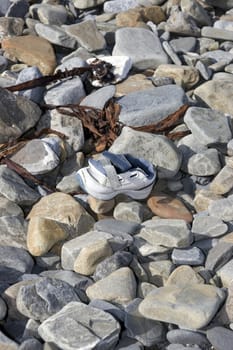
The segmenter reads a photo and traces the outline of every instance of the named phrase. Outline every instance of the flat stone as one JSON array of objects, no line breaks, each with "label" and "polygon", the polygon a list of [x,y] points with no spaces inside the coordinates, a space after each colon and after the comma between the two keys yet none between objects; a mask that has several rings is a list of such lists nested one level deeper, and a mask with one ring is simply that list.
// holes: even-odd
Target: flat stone
[{"label": "flat stone", "polygon": [[203,284],[204,282],[203,278],[190,266],[188,265],[182,265],[177,267],[171,272],[171,273],[168,278],[165,285],[167,286],[172,285],[176,285],[180,287],[184,287],[188,285],[189,284]]},{"label": "flat stone", "polygon": [[232,178],[233,172],[233,168],[227,165],[225,165],[214,178],[210,185],[210,190],[215,193],[220,195],[224,195],[225,194],[232,190],[233,186],[233,182]]},{"label": "flat stone", "polygon": [[55,105],[77,104],[83,99],[86,95],[81,78],[77,76],[71,79],[61,82],[55,84],[50,87],[47,91],[44,96],[45,103]]},{"label": "flat stone", "polygon": [[8,169],[5,165],[1,165],[0,168],[0,193],[9,200],[23,206],[28,206],[34,204],[40,197],[39,193],[34,190],[26,184],[22,178],[15,172],[9,168]]},{"label": "flat stone", "polygon": [[190,52],[194,51],[197,43],[197,39],[194,37],[183,37],[181,38],[173,39],[168,42],[176,53],[183,53]]},{"label": "flat stone", "polygon": [[147,274],[148,278],[148,282],[156,286],[157,287],[161,287],[165,285],[168,278],[171,273],[173,268],[173,263],[169,260],[160,260],[158,261],[154,261],[146,263],[143,263],[142,266]]},{"label": "flat stone", "polygon": [[186,112],[184,118],[185,123],[191,131],[194,137],[198,139],[201,144],[207,145],[211,143],[218,142],[227,143],[232,137],[232,133],[230,127],[228,118],[223,113],[207,108],[194,107],[190,107]]},{"label": "flat stone", "polygon": [[123,267],[125,267],[129,266],[131,262],[133,257],[131,253],[124,251],[119,251],[108,257],[106,258],[97,265],[95,271],[93,275],[93,279],[96,281],[100,280],[106,277],[112,273],[113,272]]},{"label": "flat stone", "polygon": [[63,281],[46,277],[42,277],[44,278],[39,278],[26,285],[20,287],[18,292],[16,301],[18,310],[24,315],[35,320],[39,320],[42,322],[51,316],[59,311],[67,304],[73,301],[79,301],[79,299],[73,288],[67,283]]},{"label": "flat stone", "polygon": [[7,143],[11,138],[15,139],[19,137],[28,130],[35,126],[39,119],[41,115],[41,111],[39,107],[34,103],[26,98],[22,96],[17,96],[3,88],[0,88],[0,109],[1,113],[0,126],[0,143]]},{"label": "flat stone", "polygon": [[140,157],[146,159],[156,166],[158,170],[158,176],[168,178],[175,176],[179,169],[181,164],[181,155],[178,150],[174,143],[164,136],[151,134],[144,132],[136,131],[128,127],[124,127],[120,135],[113,143],[109,150],[114,153],[129,153],[136,157]]},{"label": "flat stone", "polygon": [[115,305],[109,302],[103,300],[97,299],[93,299],[88,305],[95,308],[105,311],[109,313],[118,321],[124,322],[125,312],[125,311],[121,309]]},{"label": "flat stone", "polygon": [[45,174],[54,169],[59,165],[60,161],[59,155],[50,147],[49,143],[42,139],[35,139],[25,143],[27,144],[23,147],[11,157],[12,160],[23,167],[33,175]]},{"label": "flat stone", "polygon": [[53,48],[49,42],[45,39],[38,37],[34,35],[28,35],[24,36],[21,36],[4,39],[2,42],[2,47],[7,54],[11,57],[15,57],[20,61],[25,63],[31,66],[37,66],[40,70],[43,75],[52,74],[56,66],[56,58],[54,53]]},{"label": "flat stone", "polygon": [[214,201],[210,203],[208,207],[208,211],[210,215],[221,219],[226,222],[231,221],[233,220],[233,195],[231,195],[226,198],[219,199]]},{"label": "flat stone", "polygon": [[0,347],[1,345],[2,349],[13,350],[18,350],[19,348],[19,347],[18,343],[17,343],[4,334],[1,330],[0,332]]},{"label": "flat stone", "polygon": [[[182,65],[182,63],[179,57],[175,52],[168,42],[165,39],[162,43],[162,46],[165,51],[171,60],[175,65],[180,66]],[[183,77],[184,79],[184,74]],[[177,84],[180,85],[182,84]]]},{"label": "flat stone", "polygon": [[153,85],[152,81],[148,79],[145,75],[141,74],[133,74],[127,78],[122,82],[121,82],[116,85],[116,89],[115,96],[117,97],[121,97],[130,93],[133,92],[150,89],[151,87],[152,89]]},{"label": "flat stone", "polygon": [[0,197],[0,215],[1,237],[1,246],[12,246],[20,248],[26,248],[26,240],[27,224],[24,218],[24,214],[21,208],[15,203],[3,197]]},{"label": "flat stone", "polygon": [[221,168],[218,151],[216,149],[212,148],[207,150],[200,153],[197,153],[192,156],[188,159],[187,168],[187,172],[190,174],[200,176],[208,176],[217,174],[220,170]]},{"label": "flat stone", "polygon": [[[117,29],[115,39],[115,45],[113,49],[112,56],[118,56],[125,55],[130,57],[133,63],[133,67],[141,70],[150,68],[155,69],[159,65],[163,63],[168,63],[168,58],[163,50],[160,42],[158,37],[153,33],[149,30],[142,28],[125,28]],[[145,50],[147,54],[145,58]]]},{"label": "flat stone", "polygon": [[[167,86],[154,87],[150,89],[141,91],[135,92],[130,93],[123,97],[118,101],[121,107],[121,111],[119,116],[119,120],[125,124],[131,126],[141,126],[150,124],[154,124],[162,120],[171,114],[177,111],[183,105],[188,103],[187,98],[183,89],[175,85],[165,85]],[[167,102],[169,97],[169,103]]]},{"label": "flat stone", "polygon": [[221,3],[217,0],[208,0],[208,3],[213,6],[215,6],[219,8],[221,8],[225,10],[229,10],[232,9],[233,5],[233,1],[231,0],[227,0],[222,3]]},{"label": "flat stone", "polygon": [[6,281],[9,283],[16,283],[19,277],[25,273],[30,273],[33,267],[34,263],[33,259],[30,255],[25,249],[7,246],[0,246],[0,276],[2,282]]},{"label": "flat stone", "polygon": [[169,331],[168,331],[166,336],[168,340],[170,343],[187,345],[185,344],[193,344],[200,345],[200,347],[205,347],[209,346],[209,343],[205,335],[199,332],[189,330],[181,329],[173,329]]},{"label": "flat stone", "polygon": [[231,52],[225,51],[221,49],[217,49],[219,50],[214,50],[207,52],[206,52],[201,55],[201,59],[207,60],[208,65],[211,61],[214,63],[210,64],[210,68],[215,63],[223,64],[227,65],[231,63],[233,60],[233,55]]},{"label": "flat stone", "polygon": [[95,231],[90,231],[80,236],[70,240],[62,245],[61,257],[62,267],[65,269],[69,270],[73,270],[75,261],[79,255],[83,248],[91,246],[95,243],[98,244],[99,241],[105,240],[109,240],[113,236],[110,234],[105,232]]},{"label": "flat stone", "polygon": [[215,349],[218,350],[218,349],[231,350],[232,346],[233,336],[233,331],[229,329],[222,327],[214,327],[208,330],[207,331],[207,337],[210,342]]},{"label": "flat stone", "polygon": [[109,85],[98,89],[98,90],[93,92],[87,96],[81,101],[80,105],[85,106],[92,107],[96,108],[103,109],[108,101],[114,96],[116,89],[117,88],[113,85]]},{"label": "flat stone", "polygon": [[227,288],[231,285],[232,281],[233,265],[233,259],[231,259],[216,272],[216,274],[220,279],[222,286]]},{"label": "flat stone", "polygon": [[4,38],[22,35],[24,26],[24,20],[21,18],[15,18],[13,17],[9,18],[5,17],[1,17],[0,20],[0,28],[1,32],[0,37],[1,41]]},{"label": "flat stone", "polygon": [[231,92],[233,85],[233,81],[231,80],[223,79],[219,79],[217,80],[213,80],[206,82],[198,87],[194,90],[194,96],[195,94],[197,100],[200,100],[205,103],[208,107],[216,110],[221,112],[231,114],[232,108]]},{"label": "flat stone", "polygon": [[[194,284],[183,287],[175,286],[175,285],[163,287],[157,289],[148,294],[139,306],[139,311],[144,317],[152,319],[175,324],[182,328],[195,329],[199,329],[205,327],[211,320],[215,314],[223,300],[225,299],[225,293],[220,289],[210,285]],[[197,302],[201,300],[201,303]]]},{"label": "flat stone", "polygon": [[102,4],[106,1],[104,0],[73,0],[73,1],[75,8],[80,9],[86,9],[91,8]]},{"label": "flat stone", "polygon": [[130,302],[125,309],[125,321],[124,323],[127,330],[127,335],[132,338],[137,340],[145,346],[149,347],[155,345],[163,339],[163,325],[159,322],[152,320],[147,319],[140,314],[138,310],[138,307],[142,300],[139,297]]},{"label": "flat stone", "polygon": [[233,254],[233,244],[229,242],[219,241],[209,252],[206,259],[205,265],[206,269],[208,269],[212,271],[216,271],[218,270],[230,260]]},{"label": "flat stone", "polygon": [[61,26],[57,25],[53,25],[40,23],[36,23],[35,26],[35,30],[39,37],[43,38],[52,44],[71,49],[75,49],[77,46],[77,40],[66,33]]},{"label": "flat stone", "polygon": [[133,235],[139,231],[141,227],[141,225],[137,223],[128,221],[117,220],[113,218],[106,218],[108,219],[103,219],[98,221],[95,223],[93,228],[98,231],[101,231],[110,233],[114,235],[121,233],[130,234],[128,235]]},{"label": "flat stone", "polygon": [[169,248],[178,247],[186,247],[190,245],[192,241],[192,235],[187,224],[184,220],[178,219],[159,219],[155,220],[148,220],[144,225],[140,231],[141,232],[137,235],[153,245],[159,245],[164,246]]},{"label": "flat stone", "polygon": [[80,350],[86,348],[90,349],[101,348],[108,350],[113,349],[119,338],[120,328],[119,324],[109,313],[79,302],[71,302],[63,307],[61,311],[50,317],[40,325],[38,331],[43,340],[52,343],[65,350]]},{"label": "flat stone", "polygon": [[128,202],[121,202],[116,205],[114,209],[113,216],[115,219],[123,221],[131,221],[135,222],[140,223],[144,221],[146,208],[143,204],[136,201],[132,201]]},{"label": "flat stone", "polygon": [[3,0],[5,1],[1,2],[0,9],[0,15],[3,16],[5,15],[7,11],[11,4],[11,1],[9,0]]},{"label": "flat stone", "polygon": [[158,68],[155,71],[154,76],[157,77],[166,77],[173,78],[176,84],[187,90],[191,89],[194,86],[198,83],[199,79],[199,73],[197,69],[196,68],[182,65],[172,64],[160,64]]},{"label": "flat stone", "polygon": [[7,306],[4,300],[5,299],[0,298],[0,320],[3,320],[5,317],[7,313]]},{"label": "flat stone", "polygon": [[181,219],[186,221],[187,222],[192,222],[192,215],[191,213],[182,202],[182,201],[177,198],[169,196],[170,195],[164,194],[160,194],[156,195],[153,195],[148,198],[147,203],[148,206],[154,214],[159,216],[160,218],[175,219]]},{"label": "flat stone", "polygon": [[226,40],[233,41],[232,35],[231,31],[230,31],[227,29],[215,28],[217,27],[204,26],[203,28],[202,26],[201,33],[202,37],[204,37],[211,38],[219,40]]},{"label": "flat stone", "polygon": [[192,232],[196,241],[198,240],[205,239],[209,237],[210,238],[221,236],[227,232],[228,230],[228,226],[220,219],[212,216],[204,215],[195,215],[194,218],[192,225]]},{"label": "flat stone", "polygon": [[96,268],[97,265],[103,260],[108,257],[112,255],[112,250],[110,245],[106,239],[103,239],[96,242],[94,242],[86,247],[82,248],[79,254],[75,260],[74,263],[74,271],[83,275],[91,275],[95,272]]},{"label": "flat stone", "polygon": [[171,257],[173,263],[177,265],[185,265],[185,264],[193,266],[200,265],[201,265],[204,263],[205,257],[202,251],[197,247],[191,247],[189,248],[177,249],[173,249]]},{"label": "flat stone", "polygon": [[67,26],[63,26],[66,32],[71,36],[77,40],[78,44],[86,49],[91,52],[102,50],[106,47],[106,42],[104,37],[98,29],[94,21],[92,20],[85,20],[85,21]]},{"label": "flat stone", "polygon": [[136,294],[136,281],[133,273],[131,269],[127,267],[123,267],[111,273],[111,274],[106,277],[96,282],[92,285],[87,288],[86,293],[90,300],[97,299],[101,299],[121,305],[126,305],[135,298]]},{"label": "flat stone", "polygon": [[134,8],[138,6],[138,4],[137,0],[116,0],[112,1],[108,1],[104,3],[104,12],[108,13],[115,12],[115,13],[118,12],[126,11],[131,8]]},{"label": "flat stone", "polygon": [[197,191],[194,198],[194,205],[197,212],[199,212],[207,210],[210,204],[217,200],[222,199],[222,196],[216,194],[208,190],[204,189],[201,189]]},{"label": "flat stone", "polygon": [[47,3],[43,3],[39,4],[35,4],[30,6],[30,13],[32,17],[38,16],[40,22],[44,24],[54,25],[58,25],[58,26],[63,24],[67,21],[68,15],[68,13],[66,9],[63,5],[59,5],[57,4],[55,5]]}]

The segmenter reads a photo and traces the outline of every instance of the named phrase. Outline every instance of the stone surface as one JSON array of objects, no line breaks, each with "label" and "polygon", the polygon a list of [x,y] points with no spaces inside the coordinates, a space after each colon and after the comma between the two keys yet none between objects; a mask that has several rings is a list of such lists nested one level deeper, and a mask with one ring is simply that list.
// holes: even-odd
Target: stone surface
[{"label": "stone surface", "polygon": [[123,267],[111,273],[111,274],[104,278],[96,282],[92,285],[87,288],[86,293],[90,300],[97,299],[102,299],[106,301],[113,302],[114,304],[125,305],[134,299],[136,295],[136,282],[134,274],[130,268],[126,267]]},{"label": "stone surface", "polygon": [[169,260],[163,260],[159,261],[154,261],[147,263],[141,264],[144,269],[148,277],[148,282],[158,287],[161,287],[165,285],[168,278],[171,273],[173,268],[173,263]]},{"label": "stone surface", "polygon": [[226,222],[229,221],[233,220],[233,211],[232,207],[233,201],[233,195],[231,195],[226,198],[219,199],[214,201],[210,203],[208,207],[208,211],[210,215],[221,219]]},{"label": "stone surface", "polygon": [[212,216],[204,215],[195,215],[194,219],[192,223],[192,229],[191,229],[194,236],[195,240],[199,240],[204,239],[209,237],[210,238],[221,236],[227,232],[228,230],[228,226],[221,220]]},{"label": "stone surface", "polygon": [[222,197],[222,196],[214,194],[214,193],[208,190],[204,189],[200,189],[196,194],[194,200],[194,205],[197,212],[199,212],[207,210],[210,204],[217,200],[221,199]]},{"label": "stone surface", "polygon": [[[133,67],[141,70],[149,68],[155,69],[159,65],[163,63],[168,63],[168,58],[163,50],[159,38],[155,34],[148,30],[143,28],[121,28],[116,31],[115,44],[112,52],[113,56],[118,56],[124,55],[128,56],[132,59]],[[144,54],[146,49],[147,55]]]},{"label": "stone surface", "polygon": [[46,40],[36,36],[28,35],[26,36],[22,36],[7,38],[2,41],[2,47],[7,54],[11,57],[16,58],[20,61],[33,66],[37,66],[40,70],[42,74],[50,74],[54,71],[56,64],[56,60],[53,48],[50,43]]},{"label": "stone surface", "polygon": [[77,302],[72,302],[64,306],[62,310],[49,318],[41,324],[38,330],[40,335],[44,340],[55,344],[65,350],[76,350],[86,348],[93,349],[98,347],[108,350],[112,349],[117,342],[119,337],[120,327],[119,323],[108,313],[90,306]]},{"label": "stone surface", "polygon": [[146,208],[140,203],[136,201],[132,201],[127,203],[121,202],[116,205],[113,212],[113,216],[116,220],[127,221],[132,221],[137,223],[141,223],[145,218]]},{"label": "stone surface", "polygon": [[[169,140],[166,137],[158,135],[154,135],[143,132],[135,131],[128,127],[124,127],[122,131],[120,136],[116,139],[112,145],[109,150],[114,153],[130,153],[136,157],[140,157],[144,158],[148,160],[158,167],[158,175],[161,177],[173,177],[178,171],[180,167],[181,161],[181,155],[175,145]],[[157,152],[157,149],[160,149],[160,152]]]},{"label": "stone surface", "polygon": [[117,83],[115,95],[117,97],[121,97],[130,93],[133,92],[150,89],[151,87],[152,89],[153,85],[152,81],[148,79],[145,75],[141,74],[135,74],[131,75],[122,82],[118,84]]},{"label": "stone surface", "polygon": [[60,26],[56,25],[49,25],[41,23],[36,23],[35,26],[35,30],[39,37],[43,38],[52,44],[60,46],[66,48],[71,49],[75,49],[77,45],[77,41],[65,32]]},{"label": "stone surface", "polygon": [[185,265],[185,264],[193,266],[200,265],[201,265],[204,263],[205,259],[205,257],[202,251],[197,247],[193,247],[189,248],[177,249],[173,249],[171,257],[172,261],[175,265]]},{"label": "stone surface", "polygon": [[181,287],[183,286],[184,287],[188,284],[200,284],[205,283],[203,279],[191,266],[187,265],[182,265],[177,267],[171,272],[171,273],[168,278],[165,285],[167,286],[170,285],[176,285]]},{"label": "stone surface", "polygon": [[[157,289],[146,296],[139,306],[139,312],[145,317],[152,319],[176,324],[183,328],[199,329],[207,325],[213,317],[222,302],[225,298],[224,292],[220,289],[210,285],[194,284],[186,287],[173,286],[168,286]],[[197,302],[201,299],[201,303]]]},{"label": "stone surface", "polygon": [[182,201],[177,198],[164,194],[160,194],[156,195],[151,195],[147,201],[148,206],[154,214],[159,216],[160,218],[175,219],[179,219],[184,220],[187,222],[192,222],[192,215],[191,213],[182,202]]},{"label": "stone surface", "polygon": [[67,283],[61,280],[45,277],[43,278],[39,278],[25,286],[21,286],[18,292],[17,297],[16,304],[17,302],[17,308],[21,313],[29,318],[42,322],[51,316],[59,311],[67,304],[73,301],[79,301],[79,299],[73,288]]},{"label": "stone surface", "polygon": [[207,269],[208,269],[212,271],[216,271],[218,270],[230,260],[233,254],[233,245],[229,242],[219,241],[208,253],[205,263],[206,270]]},{"label": "stone surface", "polygon": [[233,168],[227,165],[223,167],[215,177],[211,183],[210,186],[210,190],[215,193],[221,195],[223,195],[227,193],[232,190],[233,186],[232,178],[233,172]]},{"label": "stone surface", "polygon": [[213,327],[207,331],[207,337],[210,342],[215,349],[218,350],[222,349],[229,350],[232,348],[233,335],[233,331],[225,328],[223,327]]}]

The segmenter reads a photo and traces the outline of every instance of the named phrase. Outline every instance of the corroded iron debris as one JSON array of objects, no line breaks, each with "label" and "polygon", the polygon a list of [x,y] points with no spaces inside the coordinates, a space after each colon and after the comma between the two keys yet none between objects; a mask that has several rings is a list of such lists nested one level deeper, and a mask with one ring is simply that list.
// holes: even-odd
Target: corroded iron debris
[{"label": "corroded iron debris", "polygon": [[[111,98],[106,105],[103,110],[87,106],[82,106],[77,104],[58,106],[46,104],[40,107],[47,109],[57,109],[60,113],[80,119],[82,123],[85,132],[93,139],[96,153],[101,152],[109,148],[114,141],[119,135],[124,124],[119,122],[120,105]],[[48,85],[49,83],[87,73],[88,80],[94,80],[98,79],[102,82],[109,82],[113,80],[112,65],[106,62],[97,59],[86,67],[79,67],[64,71],[59,71],[53,75],[49,75],[34,79],[14,86],[6,87],[6,89],[12,92],[30,89],[40,86]],[[13,161],[9,157],[19,150],[29,141],[34,138],[38,138],[45,134],[55,134],[64,140],[67,137],[63,134],[51,129],[43,129],[38,133],[34,133],[31,137],[25,138],[20,138],[9,142],[5,144],[0,145],[0,163],[5,164],[16,172],[22,177],[32,181],[36,185],[40,185],[51,193],[57,190],[48,186],[34,176],[24,168]],[[156,124],[147,125],[138,127],[132,127],[134,130],[165,135],[172,140],[176,140],[188,134],[189,131],[172,132],[175,126],[179,124],[188,108],[188,105],[183,105],[175,112]]]}]

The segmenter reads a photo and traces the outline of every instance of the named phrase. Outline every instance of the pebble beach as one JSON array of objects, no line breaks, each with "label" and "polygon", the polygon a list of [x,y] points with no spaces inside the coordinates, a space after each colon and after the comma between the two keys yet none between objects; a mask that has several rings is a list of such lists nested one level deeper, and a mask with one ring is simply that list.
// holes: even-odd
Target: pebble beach
[{"label": "pebble beach", "polygon": [[[0,350],[233,350],[233,0],[0,0]],[[105,149],[117,154],[128,154],[151,162],[156,172],[156,179],[150,196],[140,201],[121,194],[109,200],[100,200],[82,190],[77,178],[77,171],[87,165],[90,158],[97,159]]]}]

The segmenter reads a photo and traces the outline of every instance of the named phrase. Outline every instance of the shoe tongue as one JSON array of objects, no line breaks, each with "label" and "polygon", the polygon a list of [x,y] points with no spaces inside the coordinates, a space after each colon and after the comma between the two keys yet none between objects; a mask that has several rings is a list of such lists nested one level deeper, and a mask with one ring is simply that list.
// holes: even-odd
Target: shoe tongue
[{"label": "shoe tongue", "polygon": [[114,167],[118,169],[116,170],[119,170],[119,172],[125,172],[132,168],[132,165],[123,154],[115,154],[108,151],[104,151],[103,154],[103,156],[110,160]]}]

